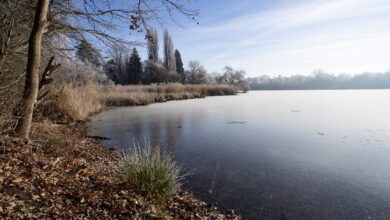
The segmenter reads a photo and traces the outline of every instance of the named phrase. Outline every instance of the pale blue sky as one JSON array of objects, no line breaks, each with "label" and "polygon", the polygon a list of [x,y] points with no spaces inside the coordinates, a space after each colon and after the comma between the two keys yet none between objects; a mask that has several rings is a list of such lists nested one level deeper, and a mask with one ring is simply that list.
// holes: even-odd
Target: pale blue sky
[{"label": "pale blue sky", "polygon": [[[194,6],[200,9],[199,26],[183,21],[184,29],[174,25],[168,25],[174,39],[175,47],[181,51],[185,64],[190,60],[199,60],[210,72],[219,71],[226,65],[245,70],[248,76],[253,76],[265,74],[274,75],[310,74],[315,70],[320,69],[332,73],[345,73],[350,74],[368,71],[381,72],[390,70],[390,0],[240,0],[198,0]],[[141,54],[144,54],[144,49],[140,48]]]}]

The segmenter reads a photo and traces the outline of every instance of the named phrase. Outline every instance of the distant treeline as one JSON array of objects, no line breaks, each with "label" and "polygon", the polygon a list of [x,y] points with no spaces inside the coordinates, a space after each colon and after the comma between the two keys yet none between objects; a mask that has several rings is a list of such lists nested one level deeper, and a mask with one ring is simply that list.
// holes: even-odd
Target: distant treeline
[{"label": "distant treeline", "polygon": [[339,74],[338,75],[319,72],[313,74],[309,76],[299,75],[295,75],[287,77],[280,76],[272,77],[265,75],[259,77],[253,78],[249,78],[250,88],[253,90],[304,90],[327,89],[390,89],[390,72],[380,73],[366,73],[354,75]]},{"label": "distant treeline", "polygon": [[85,68],[77,71],[76,65],[72,65],[67,72],[71,73],[72,77],[61,77],[63,82],[70,81],[75,85],[74,78],[78,79],[76,83],[83,85],[92,82],[97,82],[101,84],[138,85],[143,85],[167,83],[196,84],[212,84],[229,85],[237,90],[245,92],[249,90],[249,85],[245,76],[245,71],[233,69],[232,67],[226,66],[221,73],[216,72],[209,74],[204,66],[198,61],[190,61],[187,70],[184,66],[181,54],[178,49],[174,49],[173,40],[167,28],[164,30],[163,41],[163,59],[160,59],[159,48],[159,39],[157,29],[152,28],[148,30],[147,41],[147,45],[148,59],[143,62],[135,47],[131,50],[127,47],[120,47],[116,45],[110,48],[110,52],[108,60],[104,59],[99,50],[90,42],[83,38],[76,47],[76,58],[83,63]]}]

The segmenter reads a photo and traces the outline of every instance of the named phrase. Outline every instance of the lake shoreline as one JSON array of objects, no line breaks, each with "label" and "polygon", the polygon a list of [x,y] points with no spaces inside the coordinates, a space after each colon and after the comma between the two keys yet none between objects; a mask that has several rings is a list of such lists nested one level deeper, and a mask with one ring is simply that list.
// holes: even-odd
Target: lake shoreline
[{"label": "lake shoreline", "polygon": [[232,210],[224,214],[215,207],[195,197],[189,192],[181,191],[172,197],[168,203],[167,208],[146,200],[119,183],[115,178],[113,171],[109,169],[111,163],[119,157],[120,151],[112,150],[103,145],[100,141],[93,138],[87,138],[85,123],[75,123],[63,125],[46,122],[40,122],[33,125],[34,131],[31,138],[34,142],[26,143],[19,139],[7,136],[3,137],[0,146],[0,156],[2,163],[0,167],[0,217],[5,218],[34,218],[57,217],[65,218],[82,217],[108,218],[129,217],[139,219],[159,217],[164,218],[193,218],[197,216],[209,218],[240,219]]},{"label": "lake shoreline", "polygon": [[[170,198],[167,205],[156,204],[147,200],[122,184],[117,180],[111,166],[120,156],[120,151],[104,146],[101,139],[88,136],[85,121],[77,122],[68,119],[68,121],[55,123],[50,121],[34,122],[30,141],[27,142],[9,135],[0,136],[0,183],[0,218],[7,218],[118,218],[129,217],[135,219],[155,218],[172,219],[204,218],[225,219],[240,219],[241,217],[231,210],[225,212],[212,205],[197,198],[187,191],[181,190]],[[104,111],[112,107],[104,107],[99,112]]]}]

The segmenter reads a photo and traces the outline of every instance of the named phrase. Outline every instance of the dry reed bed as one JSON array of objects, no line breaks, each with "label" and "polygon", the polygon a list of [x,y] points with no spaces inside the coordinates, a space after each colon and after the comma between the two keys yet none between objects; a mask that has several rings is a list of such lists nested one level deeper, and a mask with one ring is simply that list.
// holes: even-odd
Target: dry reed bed
[{"label": "dry reed bed", "polygon": [[61,86],[54,89],[55,98],[44,104],[46,115],[57,118],[67,118],[73,120],[84,120],[89,116],[100,111],[106,107],[129,106],[146,105],[151,103],[162,102],[173,100],[180,100],[196,98],[202,98],[207,96],[226,95],[233,95],[236,93],[235,89],[226,85],[184,85],[176,83],[170,83],[172,84],[146,85],[120,86],[87,85],[79,87],[68,85]]}]

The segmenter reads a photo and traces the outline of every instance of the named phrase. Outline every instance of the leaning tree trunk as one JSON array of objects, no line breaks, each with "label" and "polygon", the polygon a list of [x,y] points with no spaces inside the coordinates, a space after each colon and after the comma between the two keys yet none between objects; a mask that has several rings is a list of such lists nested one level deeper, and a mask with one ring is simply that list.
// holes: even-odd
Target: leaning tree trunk
[{"label": "leaning tree trunk", "polygon": [[26,78],[24,90],[21,109],[21,117],[18,122],[17,131],[18,135],[23,138],[28,139],[30,131],[33,114],[34,106],[36,102],[38,94],[39,86],[39,75],[41,56],[41,47],[42,37],[47,25],[47,17],[49,2],[51,0],[38,0],[34,22],[34,23],[29,40],[28,57],[27,67],[26,72]]}]

